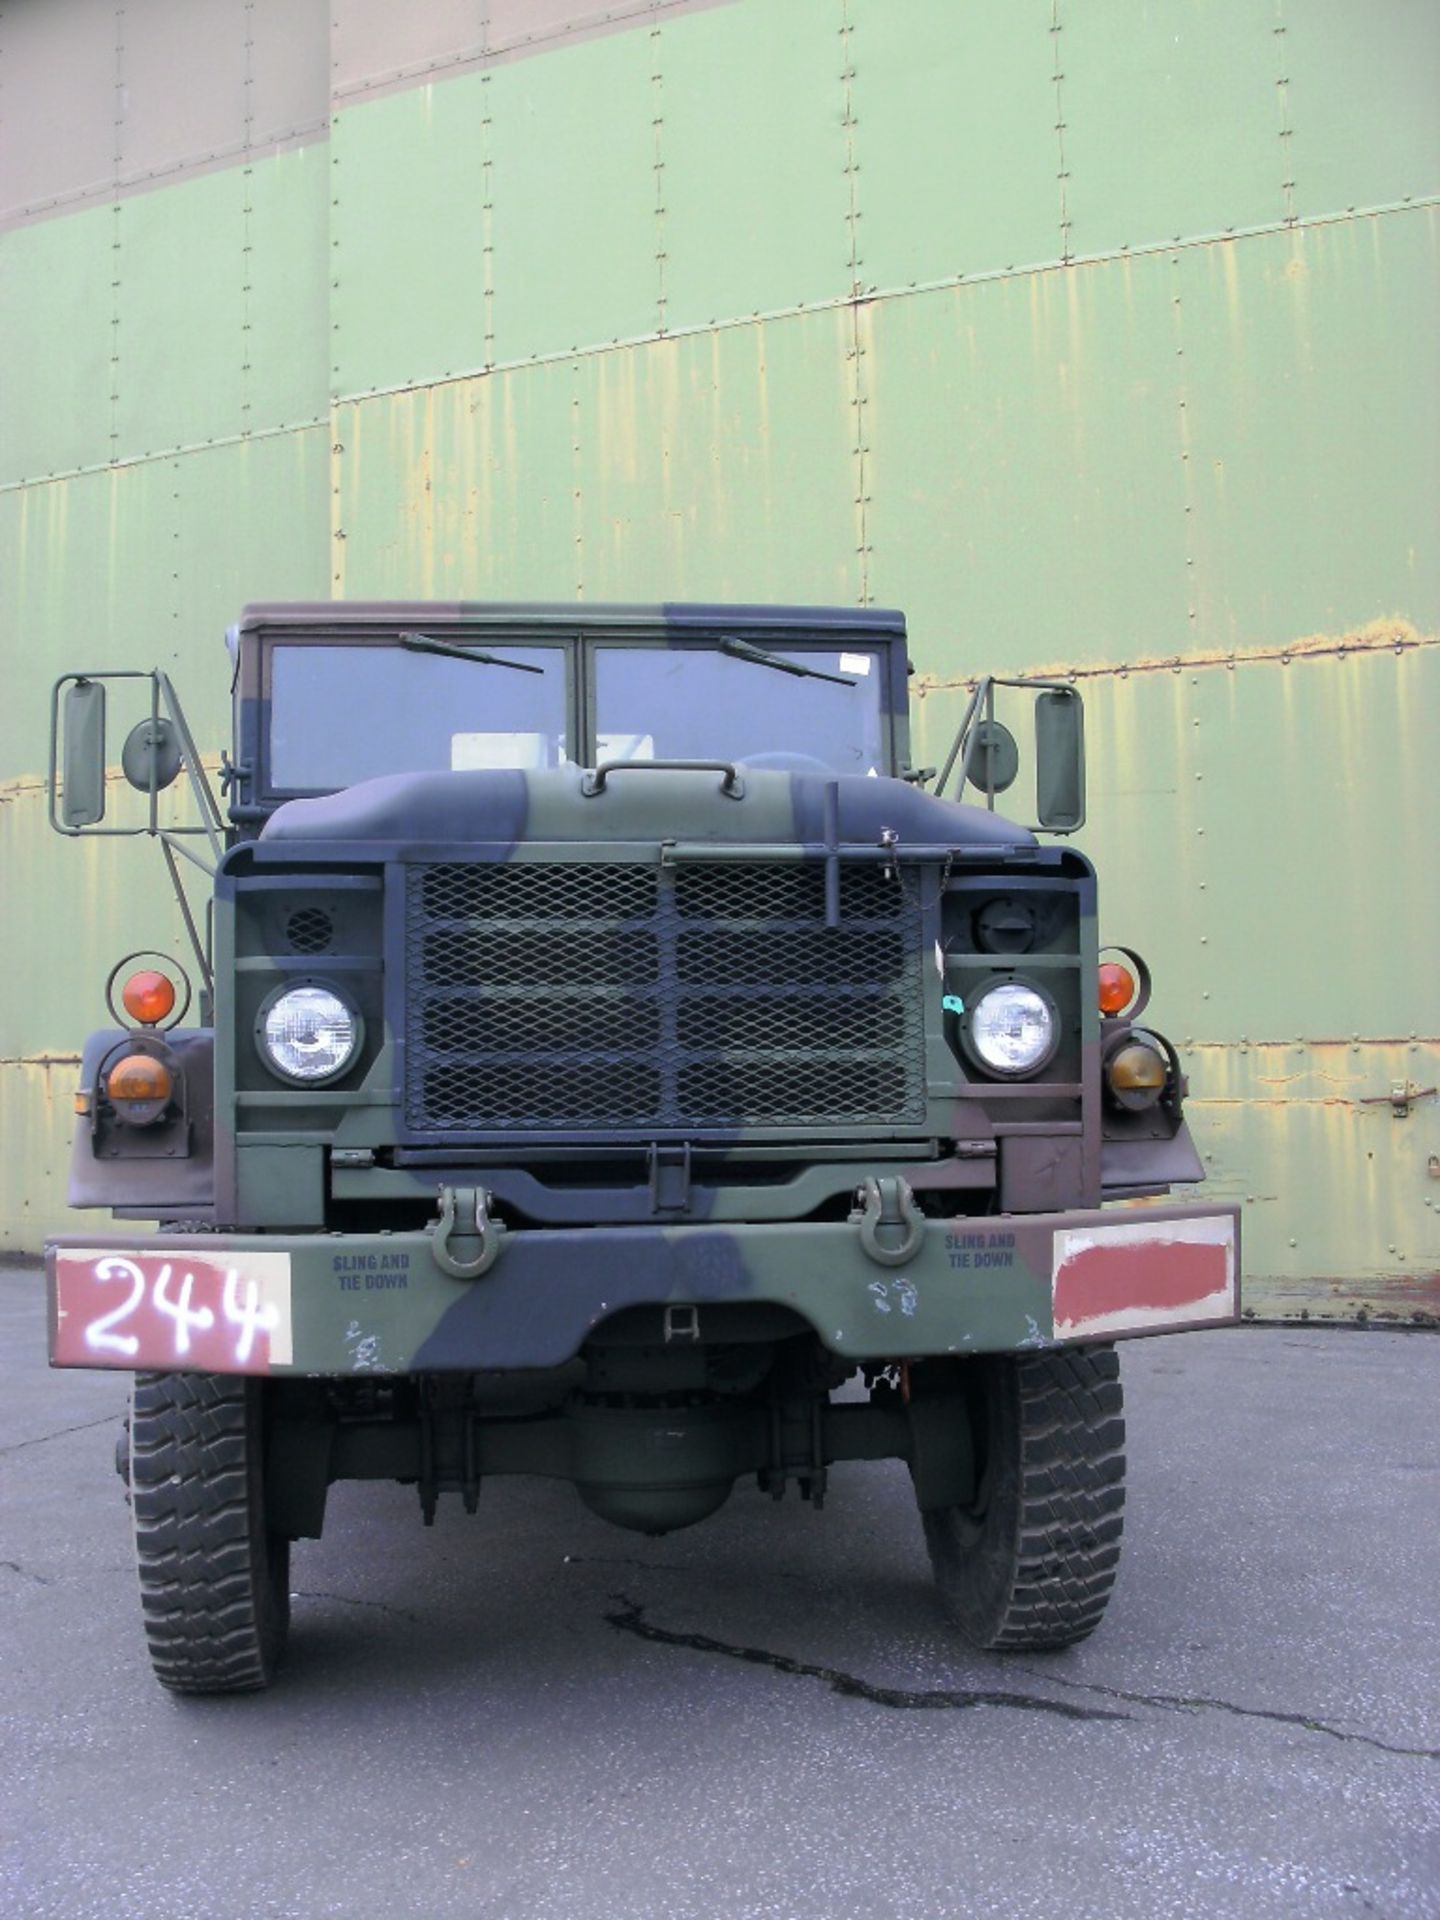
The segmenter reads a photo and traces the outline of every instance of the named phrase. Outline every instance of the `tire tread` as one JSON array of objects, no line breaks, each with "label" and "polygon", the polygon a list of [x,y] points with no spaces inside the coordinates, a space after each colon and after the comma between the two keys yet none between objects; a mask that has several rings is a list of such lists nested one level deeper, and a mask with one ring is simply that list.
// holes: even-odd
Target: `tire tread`
[{"label": "tire tread", "polygon": [[134,1383],[131,1420],[130,1484],[143,1622],[154,1672],[163,1686],[179,1694],[253,1691],[267,1686],[282,1649],[286,1624],[285,1544],[265,1539],[254,1448],[257,1444],[252,1382],[220,1376],[138,1374]]},{"label": "tire tread", "polygon": [[1035,1353],[992,1363],[992,1392],[1006,1395],[1013,1458],[1005,1463],[1003,1511],[981,1521],[991,1531],[983,1555],[963,1542],[953,1508],[925,1515],[925,1530],[941,1597],[952,1620],[980,1647],[996,1651],[1055,1649],[1075,1644],[1093,1632],[1105,1612],[1118,1570],[1124,1511],[1125,1430],[1118,1358],[1113,1347]]}]

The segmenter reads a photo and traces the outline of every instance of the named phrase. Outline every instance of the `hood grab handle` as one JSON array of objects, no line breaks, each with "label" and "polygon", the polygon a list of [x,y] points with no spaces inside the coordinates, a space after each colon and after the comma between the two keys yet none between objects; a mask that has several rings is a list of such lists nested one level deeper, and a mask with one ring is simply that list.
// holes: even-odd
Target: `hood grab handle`
[{"label": "hood grab handle", "polygon": [[720,790],[726,797],[737,800],[744,799],[745,785],[738,767],[732,762],[716,760],[684,760],[655,759],[641,760],[607,761],[583,774],[580,791],[585,798],[594,797],[604,791],[609,777],[615,773],[652,770],[663,771],[718,771],[724,775]]}]

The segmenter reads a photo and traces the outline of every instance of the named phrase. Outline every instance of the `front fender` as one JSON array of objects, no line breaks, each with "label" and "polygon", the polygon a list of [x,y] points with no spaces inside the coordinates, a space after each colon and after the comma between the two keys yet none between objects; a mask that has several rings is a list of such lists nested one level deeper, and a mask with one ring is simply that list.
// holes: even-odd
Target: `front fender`
[{"label": "front fender", "polygon": [[99,1074],[107,1055],[129,1037],[125,1029],[100,1030],[87,1038],[82,1057],[80,1088],[88,1111],[77,1114],[69,1177],[68,1205],[80,1209],[109,1207],[122,1217],[145,1219],[174,1218],[214,1223],[214,1029],[171,1030],[162,1036],[183,1075],[185,1118],[138,1130],[113,1122],[95,1125]]},{"label": "front fender", "polygon": [[1206,1174],[1186,1122],[1182,1118],[1173,1136],[1157,1137],[1106,1138],[1102,1144],[1102,1198],[1106,1200],[1142,1197],[1166,1193],[1175,1185],[1202,1181]]}]

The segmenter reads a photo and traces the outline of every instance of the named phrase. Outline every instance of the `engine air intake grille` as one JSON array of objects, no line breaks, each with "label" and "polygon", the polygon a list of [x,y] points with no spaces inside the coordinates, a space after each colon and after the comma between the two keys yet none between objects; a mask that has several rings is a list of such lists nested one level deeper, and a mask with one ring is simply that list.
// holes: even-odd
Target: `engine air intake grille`
[{"label": "engine air intake grille", "polygon": [[635,1132],[916,1124],[924,1121],[921,935],[913,876],[903,884],[872,866],[841,867],[840,926],[826,927],[824,873],[820,863],[713,863],[674,867],[622,864],[436,864],[409,869],[407,907],[406,1118],[411,1134],[473,1135],[500,1131]]}]

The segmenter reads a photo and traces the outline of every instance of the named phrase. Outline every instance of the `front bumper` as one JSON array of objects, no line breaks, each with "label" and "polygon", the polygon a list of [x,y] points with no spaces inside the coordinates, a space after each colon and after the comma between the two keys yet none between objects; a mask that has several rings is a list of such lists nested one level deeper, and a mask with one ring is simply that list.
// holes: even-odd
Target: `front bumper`
[{"label": "front bumper", "polygon": [[706,1308],[760,1302],[793,1310],[835,1354],[857,1362],[1019,1350],[1231,1324],[1239,1317],[1238,1211],[1230,1206],[1160,1207],[926,1222],[914,1254],[901,1265],[878,1264],[864,1249],[855,1225],[808,1223],[517,1231],[509,1234],[494,1265],[478,1280],[454,1280],[435,1262],[431,1234],[166,1235],[55,1240],[46,1251],[53,1366],[286,1375],[347,1375],[549,1368],[571,1360],[600,1324],[626,1308],[681,1308],[665,1322],[678,1338],[707,1340]]}]

